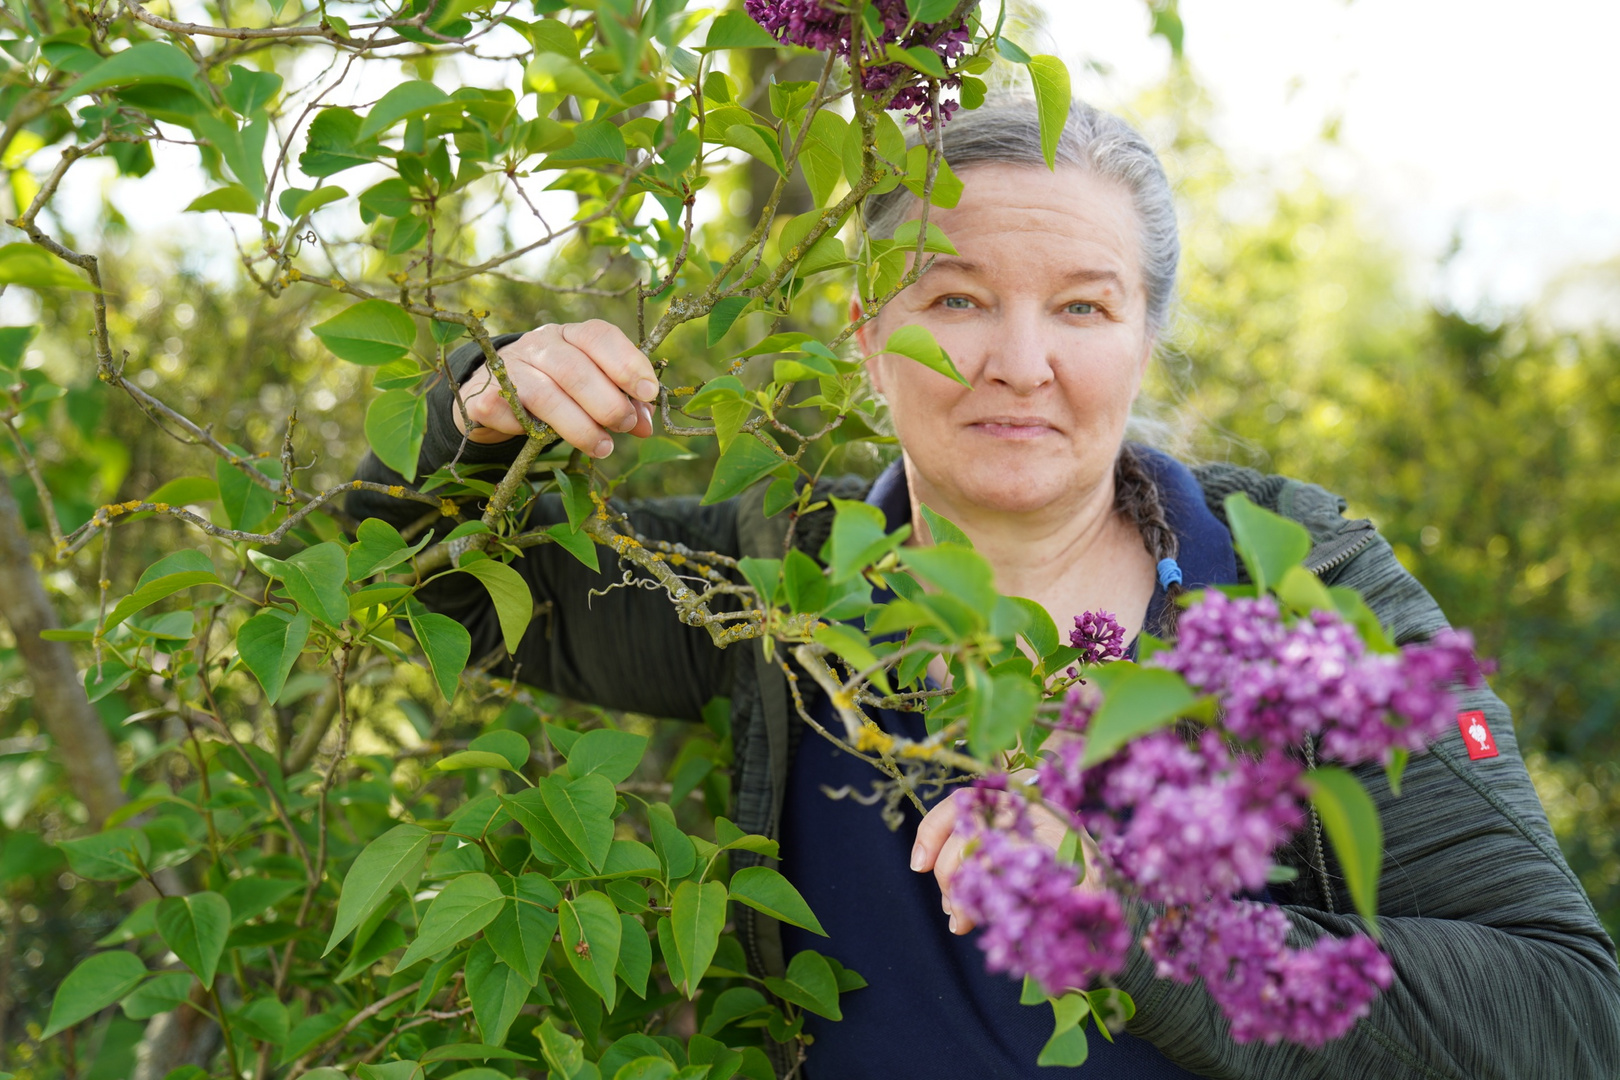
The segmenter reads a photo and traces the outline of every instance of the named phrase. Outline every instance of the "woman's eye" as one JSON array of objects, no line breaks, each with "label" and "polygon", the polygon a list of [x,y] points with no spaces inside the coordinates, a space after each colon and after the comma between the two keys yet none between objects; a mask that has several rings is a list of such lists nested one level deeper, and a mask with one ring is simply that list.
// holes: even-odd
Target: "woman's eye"
[{"label": "woman's eye", "polygon": [[972,302],[967,297],[954,295],[944,297],[942,303],[946,308],[954,310],[966,310],[972,306]]},{"label": "woman's eye", "polygon": [[1078,315],[1089,315],[1095,313],[1096,309],[1095,305],[1088,302],[1075,302],[1068,305],[1066,310],[1069,314]]}]

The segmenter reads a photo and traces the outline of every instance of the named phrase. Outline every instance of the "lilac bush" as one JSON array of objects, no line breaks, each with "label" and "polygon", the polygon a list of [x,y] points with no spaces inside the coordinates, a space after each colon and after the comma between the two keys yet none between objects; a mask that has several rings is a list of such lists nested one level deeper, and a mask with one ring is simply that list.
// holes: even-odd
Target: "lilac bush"
[{"label": "lilac bush", "polygon": [[[1283,1040],[1316,1047],[1347,1032],[1393,978],[1393,965],[1370,936],[1322,937],[1308,948],[1289,948],[1290,921],[1282,908],[1261,902],[1276,849],[1303,826],[1310,792],[1302,746],[1313,739],[1323,757],[1347,766],[1391,761],[1397,752],[1419,752],[1445,729],[1456,709],[1452,685],[1476,685],[1482,674],[1467,633],[1448,630],[1395,651],[1377,651],[1338,613],[1314,610],[1288,620],[1271,597],[1241,599],[1210,591],[1180,618],[1178,640],[1147,663],[1180,675],[1192,691],[1215,697],[1220,718],[1191,737],[1181,728],[1162,728],[1135,739],[1101,761],[1085,765],[1086,738],[1106,694],[1076,675],[1051,726],[1055,734],[1033,776],[1042,806],[1095,837],[1098,857],[1086,888],[1075,888],[1077,869],[1031,838],[1027,809],[1008,811],[1009,795],[974,792],[957,827],[969,844],[953,886],[953,903],[985,928],[979,940],[991,969],[1033,977],[1053,996],[1122,972],[1130,939],[1125,905],[1141,905],[1143,949],[1160,977],[1186,983],[1201,979],[1239,1042]],[[1123,656],[1123,632],[1110,614],[1089,612],[1077,618],[1070,640],[1088,668]],[[990,777],[987,786],[1006,788],[1005,777]]]},{"label": "lilac bush", "polygon": [[[877,95],[915,74],[909,66],[884,60],[884,46],[894,44],[904,49],[920,45],[937,53],[949,69],[951,62],[963,56],[972,36],[964,23],[911,23],[905,0],[876,0],[872,5],[883,28],[875,40],[862,33],[861,15],[813,0],[745,0],[747,14],[781,42],[838,54],[860,71],[862,88]],[[933,127],[932,107],[927,85],[911,85],[900,88],[887,107],[908,113],[907,121]],[[953,101],[940,101],[940,119],[947,122],[959,106]],[[945,88],[960,88],[960,75],[950,74],[939,84]],[[858,54],[853,46],[860,41]]]}]

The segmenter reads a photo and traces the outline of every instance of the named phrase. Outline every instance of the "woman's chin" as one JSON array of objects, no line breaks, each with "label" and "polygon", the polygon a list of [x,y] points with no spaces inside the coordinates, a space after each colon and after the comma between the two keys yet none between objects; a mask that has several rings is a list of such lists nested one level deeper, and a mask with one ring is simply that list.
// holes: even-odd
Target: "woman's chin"
[{"label": "woman's chin", "polygon": [[1027,462],[1019,464],[986,460],[955,480],[961,498],[969,504],[988,511],[1016,515],[1042,511],[1074,495],[1074,479],[1070,476],[1057,474],[1054,470],[1032,466]]}]

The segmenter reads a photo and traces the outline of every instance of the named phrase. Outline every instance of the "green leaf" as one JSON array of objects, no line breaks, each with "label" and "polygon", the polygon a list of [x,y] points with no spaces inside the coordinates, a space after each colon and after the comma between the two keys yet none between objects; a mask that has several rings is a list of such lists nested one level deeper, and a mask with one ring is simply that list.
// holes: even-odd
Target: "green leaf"
[{"label": "green leaf", "polygon": [[717,345],[751,302],[751,297],[739,296],[737,297],[726,297],[716,301],[707,318],[707,343],[711,348]]},{"label": "green leaf", "polygon": [[121,950],[92,955],[74,967],[58,987],[46,1027],[39,1038],[47,1039],[106,1008],[134,989],[148,974],[145,964],[133,953]]},{"label": "green leaf", "polygon": [[282,77],[274,72],[258,71],[239,65],[232,64],[229,69],[229,82],[223,91],[223,96],[231,109],[244,118],[262,109],[281,88],[283,83]]},{"label": "green leaf", "polygon": [[380,518],[367,518],[361,522],[356,532],[356,540],[347,553],[347,579],[352,582],[358,582],[379,572],[387,570],[411,558],[432,540],[431,535],[425,536],[415,545],[407,545],[395,527]]},{"label": "green leaf", "polygon": [[301,611],[291,616],[277,609],[266,609],[243,623],[237,632],[237,649],[244,663],[263,687],[267,703],[274,705],[278,699],[288,676],[307,640],[311,625],[310,617]]},{"label": "green leaf", "polygon": [[33,289],[58,288],[90,292],[96,290],[81,274],[46,251],[29,243],[20,242],[0,246],[0,285],[14,284]]},{"label": "green leaf", "polygon": [[[567,146],[554,152],[546,158],[541,167],[552,168],[567,165],[582,165],[601,164],[622,165],[628,152],[623,135],[616,125],[606,119],[596,119],[576,125],[573,130],[574,140]],[[604,83],[604,89],[587,95],[607,100]],[[572,69],[582,74],[594,74],[582,66],[571,65]],[[530,67],[531,73],[537,63],[558,58],[541,56]]]},{"label": "green leaf", "polygon": [[362,122],[357,114],[347,108],[329,108],[321,111],[311,123],[306,136],[306,148],[299,158],[299,166],[307,176],[322,178],[352,167],[373,162],[383,151],[378,143],[358,140],[357,135]]},{"label": "green leaf", "polygon": [[1069,115],[1072,103],[1072,96],[1069,73],[1063,62],[1055,56],[1038,55],[1029,58],[1028,67],[1032,78],[1038,113],[1043,155],[1049,169],[1054,169],[1056,148]]},{"label": "green leaf", "polygon": [[544,531],[559,545],[583,565],[594,573],[600,573],[600,568],[595,543],[586,532],[572,530],[566,522],[559,522],[549,527]]},{"label": "green leaf", "polygon": [[[858,671],[874,667],[878,661],[878,657],[865,634],[854,627],[843,623],[828,623],[817,627],[813,633],[813,640],[825,646],[849,663]],[[886,674],[881,669],[872,673],[871,680],[886,694],[890,689]]]},{"label": "green leaf", "polygon": [[614,784],[628,780],[640,762],[649,742],[647,736],[606,728],[602,728],[583,733],[567,754],[569,771],[578,777],[594,774],[601,775]]},{"label": "green leaf", "polygon": [[250,1002],[232,1014],[230,1020],[231,1024],[254,1038],[276,1045],[285,1043],[289,1030],[289,1014],[286,1006],[274,998],[261,998]]},{"label": "green leaf", "polygon": [[664,867],[667,879],[672,882],[686,877],[692,873],[696,866],[696,852],[691,840],[675,823],[673,812],[667,803],[656,803],[648,806],[648,818],[655,851]]},{"label": "green leaf", "polygon": [[1248,570],[1251,581],[1263,592],[1281,582],[1288,569],[1301,563],[1309,553],[1311,546],[1310,535],[1304,527],[1256,505],[1241,491],[1227,496],[1223,504],[1235,544]]},{"label": "green leaf", "polygon": [[953,12],[956,6],[956,0],[906,0],[906,6],[911,19],[919,23],[933,23],[941,21]]},{"label": "green leaf", "polygon": [[371,842],[356,859],[344,879],[337,905],[333,929],[322,955],[328,955],[336,945],[377,910],[395,886],[418,871],[424,862],[432,834],[414,824],[399,824]]},{"label": "green leaf", "polygon": [[364,423],[365,436],[378,459],[400,474],[408,483],[416,479],[419,453],[427,425],[427,402],[425,396],[419,396],[406,389],[395,389],[382,392],[368,407]]},{"label": "green leaf", "polygon": [[697,51],[705,52],[717,49],[746,48],[776,48],[780,43],[743,11],[734,9],[724,12],[713,20],[704,43]]},{"label": "green leaf", "polygon": [[433,956],[471,937],[483,929],[500,913],[506,899],[493,878],[483,872],[461,875],[449,882],[427,908],[415,939],[397,963],[396,970],[404,969],[419,960]]},{"label": "green leaf", "polygon": [[1062,645],[1058,629],[1046,609],[1035,601],[1020,597],[1007,597],[1009,601],[1019,607],[1024,613],[1026,621],[1021,633],[1033,648],[1037,656],[1048,657]]},{"label": "green leaf", "polygon": [[832,497],[831,501],[835,509],[835,517],[826,552],[832,583],[836,585],[855,577],[865,567],[880,560],[885,553],[899,547],[910,533],[910,525],[903,525],[892,534],[885,533],[886,521],[881,509],[863,502]]},{"label": "green leaf", "polygon": [[670,461],[694,460],[698,455],[682,444],[666,437],[654,436],[639,441],[637,462],[638,466],[661,464]]},{"label": "green leaf", "polygon": [[487,940],[477,942],[469,953],[465,968],[465,983],[482,1042],[492,1046],[501,1047],[527,998],[533,984],[499,958]]},{"label": "green leaf", "polygon": [[700,505],[712,505],[737,495],[785,464],[784,459],[774,450],[761,441],[767,436],[737,437],[720,456]]},{"label": "green leaf", "polygon": [[294,188],[284,190],[278,198],[278,205],[284,215],[290,219],[295,219],[348,196],[347,191],[340,186],[322,186],[312,190]]},{"label": "green leaf", "polygon": [[[273,492],[253,481],[242,469],[222,457],[215,461],[215,475],[221,506],[232,529],[251,530],[263,523],[276,504]],[[272,463],[249,461],[246,467],[254,469],[262,475],[270,475],[266,470]],[[275,475],[279,477],[279,463],[274,463]]]},{"label": "green leaf", "polygon": [[273,566],[273,572],[282,582],[291,599],[305,612],[329,626],[338,627],[348,618],[349,610],[344,585],[347,567],[346,552],[336,541],[326,541],[297,553]]},{"label": "green leaf", "polygon": [[145,1020],[178,1007],[188,1001],[194,978],[189,972],[170,971],[158,973],[122,998],[121,1007],[127,1017],[134,1020]]},{"label": "green leaf", "polygon": [[885,46],[885,57],[890,61],[901,64],[930,77],[938,79],[945,79],[946,73],[943,62],[938,53],[925,46],[902,47],[896,43],[890,43]]},{"label": "green leaf", "polygon": [[411,316],[396,305],[382,300],[370,299],[351,306],[332,318],[310,328],[332,353],[342,359],[366,366],[378,366],[403,357],[413,345],[416,337],[416,326]]},{"label": "green leaf", "polygon": [[507,767],[514,771],[521,771],[527,764],[530,758],[532,749],[529,740],[516,731],[500,729],[478,736],[469,743],[469,750],[477,752],[487,752],[496,754],[502,757]]},{"label": "green leaf", "polygon": [[510,769],[510,764],[504,756],[493,752],[468,750],[453,753],[437,763],[435,767],[442,771],[455,771],[471,769],[492,768],[505,770]]},{"label": "green leaf", "polygon": [[972,542],[957,526],[925,505],[921,505],[920,510],[925,522],[928,526],[932,542],[936,544],[949,543],[972,549]]},{"label": "green leaf", "polygon": [[1054,1016],[1054,1032],[1038,1056],[1037,1066],[1079,1067],[1087,1060],[1089,1048],[1083,1023],[1090,1011],[1090,1003],[1083,993],[1071,993],[1051,1000]]},{"label": "green leaf", "polygon": [[778,920],[827,936],[825,931],[797,889],[775,870],[764,866],[750,866],[737,871],[732,877],[729,888],[730,898],[754,908]]},{"label": "green leaf", "polygon": [[968,723],[969,747],[975,755],[985,758],[996,752],[1009,749],[1017,742],[1019,733],[1029,722],[1039,701],[1039,690],[1031,679],[1017,672],[1007,672],[981,678],[971,691],[972,707]]},{"label": "green leaf", "polygon": [[1179,675],[1164,669],[1121,664],[1095,676],[1104,691],[1103,702],[1089,725],[1081,765],[1086,767],[1106,759],[1131,739],[1167,725],[1199,701]]},{"label": "green leaf", "polygon": [[436,107],[450,102],[450,96],[433,84],[422,80],[412,80],[395,85],[368,112],[356,135],[356,141],[372,138],[405,118],[423,113]]},{"label": "green leaf", "polygon": [[1315,574],[1300,565],[1292,565],[1285,570],[1276,585],[1277,597],[1289,608],[1301,614],[1317,610],[1333,612],[1337,610],[1334,598]]},{"label": "green leaf", "polygon": [[129,617],[156,602],[187,588],[205,584],[221,584],[208,557],[192,548],[165,557],[152,565],[141,576],[133,593],[118,602],[107,616],[105,628],[108,632]]},{"label": "green leaf", "polygon": [[188,91],[203,101],[207,100],[198,83],[196,63],[181,49],[165,42],[144,42],[114,54],[86,72],[52,101],[58,106],[78,96],[113,87],[133,84],[174,86]]},{"label": "green leaf", "polygon": [[780,175],[785,173],[786,167],[780,146],[774,133],[761,125],[745,123],[736,123],[725,128],[720,137],[723,143],[742,151]]},{"label": "green leaf", "polygon": [[1305,780],[1311,798],[1343,869],[1347,887],[1360,915],[1366,920],[1370,932],[1377,937],[1377,893],[1383,858],[1382,828],[1375,805],[1363,786],[1350,772],[1338,767],[1323,767],[1306,772]]},{"label": "green leaf", "polygon": [[995,606],[997,595],[994,584],[994,574],[987,560],[969,547],[937,542],[933,547],[903,547],[901,561],[906,567],[936,585],[946,594],[962,601],[978,611],[988,612]]},{"label": "green leaf", "polygon": [[766,987],[783,999],[832,1020],[842,1020],[842,1015],[838,1000],[838,985],[836,977],[826,958],[810,949],[798,953],[792,958],[784,978],[769,977],[765,979]]},{"label": "green leaf", "polygon": [[172,896],[161,900],[156,911],[156,925],[162,939],[182,962],[195,973],[205,988],[211,988],[230,928],[231,914],[229,903],[218,893],[207,891],[183,896]]},{"label": "green leaf", "polygon": [[820,566],[806,554],[796,548],[792,548],[788,552],[783,564],[783,587],[792,610],[797,613],[818,612],[825,606],[828,599],[829,583]]},{"label": "green leaf", "polygon": [[26,347],[38,331],[38,326],[0,326],[0,370],[14,376],[24,361]]},{"label": "green leaf", "polygon": [[435,1062],[457,1060],[515,1060],[530,1061],[532,1057],[507,1048],[474,1043],[455,1043],[436,1046],[425,1051],[420,1057],[423,1064]]},{"label": "green leaf", "polygon": [[497,879],[508,899],[498,915],[485,928],[485,936],[497,956],[533,986],[538,981],[542,964],[558,927],[558,913],[554,910],[561,902],[557,888],[541,874],[530,873],[515,878],[504,875]]},{"label": "green leaf", "polygon": [[258,211],[257,199],[241,184],[233,184],[206,193],[194,199],[185,208],[186,212],[220,211],[255,216]]},{"label": "green leaf", "polygon": [[488,558],[481,558],[463,562],[458,569],[479,579],[491,597],[501,626],[504,644],[508,652],[514,654],[530,622],[534,606],[533,596],[525,579],[507,564]]},{"label": "green leaf", "polygon": [[573,476],[559,468],[554,468],[551,473],[558,486],[558,493],[566,512],[569,528],[577,532],[594,511],[594,504],[590,496],[591,488],[587,478]]},{"label": "green leaf", "polygon": [[598,773],[571,780],[555,775],[542,777],[536,787],[502,798],[513,817],[551,853],[582,874],[594,873],[602,868],[611,846],[613,829],[612,813],[617,799],[612,782]]},{"label": "green leaf", "polygon": [[88,701],[94,703],[123,688],[133,674],[133,669],[118,661],[109,659],[86,670],[84,686]]},{"label": "green leaf", "polygon": [[471,653],[471,637],[465,626],[450,617],[434,612],[416,613],[408,608],[408,618],[413,631],[423,651],[442,697],[448,703],[454,699],[460,675],[465,668]]},{"label": "green leaf", "polygon": [[575,972],[604,1002],[609,1012],[613,1010],[616,994],[615,971],[620,951],[623,926],[612,902],[605,894],[593,890],[583,892],[571,901],[565,900],[560,908],[560,923],[564,952]]},{"label": "green leaf", "polygon": [[133,829],[120,827],[108,829],[96,834],[59,842],[56,846],[63,852],[73,873],[89,880],[115,882],[135,878],[151,860],[151,844],[144,833]]},{"label": "green leaf", "polygon": [[897,328],[887,339],[880,352],[899,354],[910,358],[964,386],[971,386],[957,369],[952,361],[927,328],[913,323]]},{"label": "green leaf", "polygon": [[713,958],[725,920],[727,888],[718,882],[709,882],[701,885],[692,881],[684,881],[676,888],[671,903],[672,928],[685,979],[680,988],[689,998],[695,996],[698,984]]}]

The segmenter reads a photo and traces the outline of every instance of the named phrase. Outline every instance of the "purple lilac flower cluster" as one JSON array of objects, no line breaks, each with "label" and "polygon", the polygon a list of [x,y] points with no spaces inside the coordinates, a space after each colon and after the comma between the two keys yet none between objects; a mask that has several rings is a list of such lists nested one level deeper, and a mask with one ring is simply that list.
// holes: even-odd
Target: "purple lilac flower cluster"
[{"label": "purple lilac flower cluster", "polygon": [[[1202,978],[1239,1042],[1284,1040],[1313,1047],[1344,1035],[1394,977],[1390,961],[1369,937],[1322,938],[1306,950],[1288,948],[1289,919],[1280,908],[1233,899],[1264,889],[1273,852],[1304,822],[1304,765],[1295,749],[1306,735],[1317,736],[1324,755],[1350,765],[1380,760],[1396,747],[1417,752],[1447,724],[1456,706],[1448,684],[1476,685],[1482,673],[1466,633],[1447,631],[1393,653],[1369,652],[1352,626],[1335,614],[1318,612],[1286,624],[1272,599],[1235,600],[1213,591],[1181,617],[1178,642],[1151,662],[1182,674],[1192,688],[1221,698],[1224,730],[1206,730],[1194,742],[1169,729],[1138,738],[1103,763],[1082,769],[1085,736],[1101,697],[1093,685],[1071,687],[1056,725],[1060,732],[1036,772],[1036,785],[1048,807],[1067,814],[1094,837],[1110,886],[1164,908],[1141,941],[1162,977],[1187,982]],[[1077,973],[1107,974],[1123,967],[1118,899],[1110,893],[1075,892],[1072,869],[1033,845],[987,828],[984,814],[964,814],[959,827],[975,839],[958,879],[974,918],[987,927],[981,940],[993,969],[1033,975],[1053,992],[1080,984]],[[1109,618],[1089,613],[1077,619],[1072,641],[1105,659],[1112,641]],[[1096,938],[1079,944],[1068,937],[1089,923]],[[983,785],[1006,788],[999,775]]]},{"label": "purple lilac flower cluster", "polygon": [[1175,648],[1155,657],[1154,662],[1181,674],[1195,691],[1220,695],[1225,712],[1223,724],[1231,734],[1271,751],[1299,745],[1307,735],[1319,736],[1322,756],[1349,764],[1386,759],[1392,750],[1419,751],[1446,728],[1455,707],[1447,682],[1477,685],[1480,672],[1469,633],[1446,629],[1427,642],[1392,653],[1369,653],[1354,628],[1336,613],[1317,611],[1287,626],[1272,598],[1234,599],[1213,591],[1181,617]]},{"label": "purple lilac flower cluster", "polygon": [[1241,901],[1222,901],[1168,911],[1152,923],[1142,942],[1160,977],[1186,983],[1202,977],[1208,992],[1230,1021],[1232,1037],[1238,1042],[1283,1040],[1315,1048],[1343,1035],[1367,1012],[1378,991],[1389,987],[1394,977],[1390,962],[1370,938],[1358,935],[1342,939],[1324,935],[1309,949],[1290,950],[1285,943],[1291,923],[1279,907]]},{"label": "purple lilac flower cluster", "polygon": [[1070,643],[1081,652],[1078,660],[1083,664],[1091,665],[1123,658],[1125,654],[1125,631],[1110,612],[1088,612],[1074,618],[1075,627],[1070,633]]},{"label": "purple lilac flower cluster", "polygon": [[[852,44],[857,38],[859,15],[829,9],[817,0],[744,0],[747,14],[781,42],[839,54],[850,61]],[[875,47],[867,46],[861,57],[861,85],[869,92],[878,93],[911,76],[911,69],[902,64],[881,62],[883,46],[893,43],[905,48],[920,45],[934,49],[947,63],[961,57],[971,37],[965,24],[947,29],[935,41],[929,42],[939,24],[917,24],[906,34],[909,17],[905,0],[877,0],[873,5],[884,27]],[[913,85],[902,88],[888,104],[891,109],[908,112],[907,123],[922,123],[926,129],[934,126],[927,86]],[[941,101],[940,119],[947,122],[958,106],[956,102]],[[952,75],[941,81],[943,87],[960,88],[960,76]]]},{"label": "purple lilac flower cluster", "polygon": [[[999,805],[990,801],[990,792],[976,792],[959,819],[970,850],[952,881],[952,907],[985,927],[979,941],[988,970],[1031,976],[1055,994],[1070,988],[1086,988],[1100,975],[1112,975],[1123,969],[1132,938],[1119,897],[1110,891],[1076,889],[1076,867],[1060,862],[1051,849],[1025,835],[1027,818],[1020,817],[1012,827],[988,827],[981,809]],[[1002,796],[999,804],[1004,807],[1014,801]]]}]

